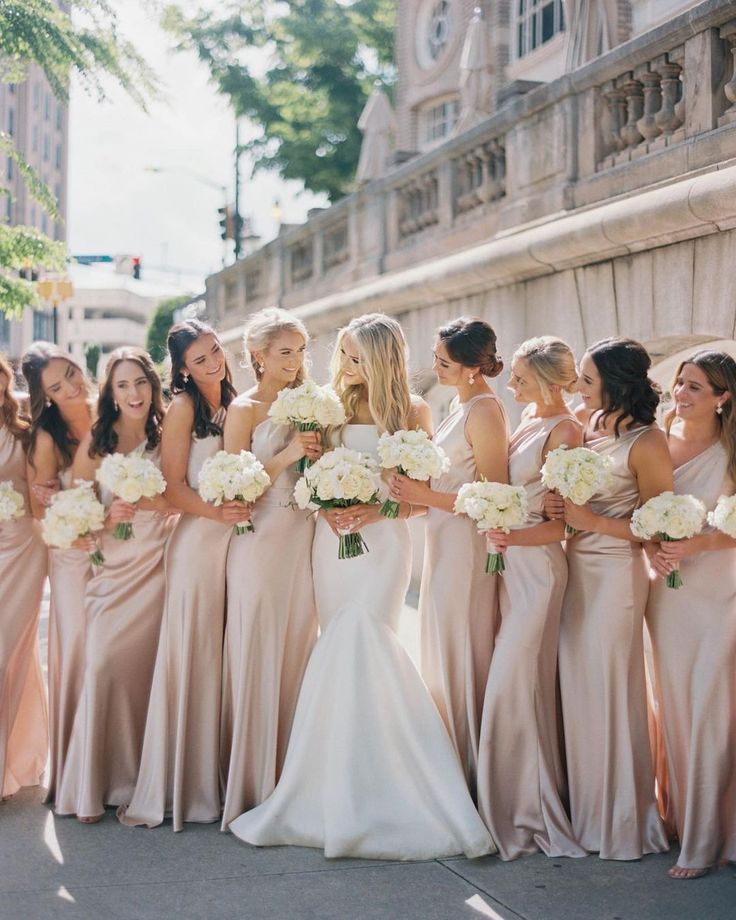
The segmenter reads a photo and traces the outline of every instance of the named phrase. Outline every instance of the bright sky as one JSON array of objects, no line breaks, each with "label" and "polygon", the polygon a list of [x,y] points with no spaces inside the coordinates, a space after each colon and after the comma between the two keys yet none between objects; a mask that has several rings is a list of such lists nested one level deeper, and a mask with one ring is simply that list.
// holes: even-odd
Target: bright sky
[{"label": "bright sky", "polygon": [[[153,5],[136,0],[115,0],[122,30],[159,74],[163,87],[162,100],[153,104],[146,115],[122,92],[111,86],[109,102],[100,102],[74,86],[70,105],[70,137],[68,237],[71,254],[125,253],[142,255],[143,267],[169,267],[204,276],[220,267],[223,252],[217,209],[223,202],[222,192],[214,186],[227,185],[229,202],[233,200],[235,123],[227,104],[208,81],[208,72],[194,54],[170,52],[171,40],[159,27]],[[283,222],[302,222],[309,208],[325,204],[307,192],[300,195],[299,184],[282,182],[276,175],[262,172],[253,180],[247,156],[241,156],[241,214],[252,216],[256,231],[266,241],[275,235],[277,227],[273,212],[274,199],[280,199]]]}]

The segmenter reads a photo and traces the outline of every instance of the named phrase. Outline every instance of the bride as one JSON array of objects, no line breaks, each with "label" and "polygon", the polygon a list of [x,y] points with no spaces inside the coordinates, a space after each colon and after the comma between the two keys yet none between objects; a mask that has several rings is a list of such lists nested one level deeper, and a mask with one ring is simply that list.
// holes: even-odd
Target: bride
[{"label": "bride", "polygon": [[[305,672],[281,779],[272,795],[262,804],[234,820],[229,827],[241,840],[258,845],[299,845],[323,848],[327,857],[423,859],[461,854],[474,858],[496,850],[472,802],[457,755],[427,689],[397,638],[396,629],[410,577],[411,547],[406,518],[412,514],[412,505],[402,504],[399,521],[382,518],[378,505],[359,505],[320,513],[313,548],[315,592],[321,632]],[[331,441],[376,456],[377,437],[385,431],[431,427],[429,407],[409,390],[405,342],[398,322],[379,313],[357,318],[339,332],[332,362],[333,384],[345,406],[348,422]],[[369,552],[353,559],[338,560],[338,533],[363,531]]]}]

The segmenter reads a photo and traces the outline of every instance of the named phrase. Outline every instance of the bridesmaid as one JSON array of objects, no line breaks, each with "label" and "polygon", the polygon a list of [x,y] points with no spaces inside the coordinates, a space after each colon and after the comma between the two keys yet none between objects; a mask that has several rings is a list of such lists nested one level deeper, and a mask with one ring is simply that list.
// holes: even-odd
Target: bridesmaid
[{"label": "bridesmaid", "polygon": [[[163,609],[165,583],[163,556],[173,519],[165,513],[171,509],[163,495],[131,505],[113,496],[103,487],[100,495],[107,508],[106,528],[99,540],[106,563],[95,568],[87,584],[85,610],[87,624],[83,689],[74,721],[67,757],[56,798],[55,811],[60,814],[76,814],[82,823],[93,823],[102,817],[106,805],[118,805],[130,800],[138,771],[155,656]],[[149,355],[140,349],[122,347],[111,353],[99,397],[97,420],[79,447],[73,467],[73,479],[93,481],[104,456],[117,453],[145,457],[158,466],[164,408],[160,381]],[[115,539],[111,530],[121,522],[132,522],[135,535],[129,541]]]},{"label": "bridesmaid", "polygon": [[189,320],[170,328],[167,343],[170,356],[173,398],[164,422],[161,446],[162,470],[167,483],[166,499],[183,512],[168,543],[166,554],[166,597],[144,737],[140,770],[130,805],[119,810],[120,820],[127,825],[157,826],[171,813],[175,832],[182,830],[184,821],[213,822],[219,819],[221,808],[219,773],[219,732],[227,550],[234,524],[248,520],[251,511],[241,502],[226,502],[218,507],[203,501],[196,492],[201,464],[220,449],[226,410],[236,395],[223,350],[214,330],[200,320]]},{"label": "bridesmaid", "polygon": [[294,466],[304,455],[313,461],[322,454],[319,432],[298,432],[272,422],[266,414],[281,389],[302,384],[308,334],[302,322],[282,309],[268,309],[252,315],[246,327],[243,341],[256,378],[256,385],[233,401],[228,411],[224,434],[226,451],[252,450],[267,470],[273,484],[256,503],[252,515],[255,533],[231,539],[227,567],[228,600],[223,671],[222,766],[227,781],[222,821],[223,831],[237,816],[261,803],[272,793],[281,772],[302,677],[318,631],[312,581],[311,556],[315,518],[293,507],[293,488],[299,476]]},{"label": "bridesmaid", "polygon": [[438,427],[433,439],[451,459],[451,470],[429,484],[396,475],[392,481],[392,498],[427,508],[425,555],[419,605],[420,618],[421,672],[446,725],[462,763],[471,790],[475,795],[480,721],[497,620],[497,580],[485,574],[486,545],[470,518],[453,515],[454,500],[462,484],[483,478],[499,482],[508,482],[508,426],[505,410],[486,379],[499,375],[504,366],[496,351],[496,336],[490,325],[477,317],[461,317],[440,328],[434,345],[434,367],[439,383],[457,389],[449,414]]},{"label": "bridesmaid", "polygon": [[579,391],[584,404],[578,416],[585,426],[584,445],[612,461],[610,485],[587,505],[581,507],[552,495],[546,505],[549,515],[561,516],[580,533],[568,540],[568,581],[562,608],[559,653],[559,672],[572,827],[579,845],[605,858],[626,860],[669,849],[656,806],[652,758],[648,732],[643,643],[643,617],[649,581],[642,547],[630,531],[630,518],[637,505],[672,487],[672,466],[664,434],[654,423],[660,392],[646,375],[652,361],[640,343],[624,338],[609,338],[594,344],[584,355],[580,365]]},{"label": "bridesmaid", "polygon": [[582,446],[582,428],[566,405],[564,393],[575,393],[577,383],[575,359],[567,343],[552,337],[539,337],[524,342],[514,355],[509,386],[517,401],[526,405],[520,425],[511,437],[509,456],[510,483],[526,488],[529,505],[528,524],[509,533],[490,531],[488,537],[495,550],[506,552],[506,572],[498,581],[501,620],[491,663],[481,726],[478,785],[478,807],[505,861],[541,850],[548,856],[583,856],[587,854],[576,842],[560,796],[564,781],[557,727],[556,681],[560,614],[567,577],[567,565],[563,548],[564,522],[547,520],[543,516],[545,488],[541,481],[541,468],[549,451],[564,445],[571,447]]},{"label": "bridesmaid", "polygon": [[25,451],[29,435],[29,422],[21,413],[12,391],[14,376],[11,364],[0,354],[0,482],[10,482],[13,489],[23,497],[25,504],[24,516],[0,524],[0,779],[2,800],[7,799],[24,786],[34,786],[40,783],[45,766],[48,749],[46,701],[39,655],[38,628],[43,587],[47,569],[47,552],[30,512]]},{"label": "bridesmaid", "polygon": [[[72,464],[79,445],[88,433],[92,422],[92,387],[83,370],[71,356],[54,344],[36,341],[23,355],[21,368],[30,393],[31,429],[28,454],[31,501],[35,516],[41,517],[45,506],[56,491],[70,486],[72,481]],[[83,679],[85,634],[84,596],[91,569],[88,553],[81,545],[77,548],[49,550],[50,607],[48,633],[48,673],[50,744],[50,760],[46,801],[53,801],[65,761]]]},{"label": "bridesmaid", "polygon": [[[679,565],[684,583],[678,592],[667,588],[661,576],[651,586],[646,616],[652,641],[661,725],[669,774],[669,793],[666,819],[676,828],[680,843],[680,858],[668,873],[675,879],[699,878],[721,860],[736,860],[736,541],[711,529],[691,539],[658,545],[652,561],[656,573],[663,577]],[[664,420],[675,471],[675,492],[696,495],[711,511],[720,495],[732,495],[736,488],[736,361],[723,352],[698,351],[679,366],[672,388],[675,406]]]}]

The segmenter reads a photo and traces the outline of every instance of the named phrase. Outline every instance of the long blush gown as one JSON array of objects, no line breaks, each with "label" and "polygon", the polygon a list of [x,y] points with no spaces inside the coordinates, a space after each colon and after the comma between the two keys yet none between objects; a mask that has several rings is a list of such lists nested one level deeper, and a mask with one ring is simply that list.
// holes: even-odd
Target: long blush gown
[{"label": "long blush gown", "polygon": [[[470,518],[430,508],[426,517],[425,553],[419,603],[420,625],[420,669],[459,755],[470,789],[475,792],[480,724],[485,690],[498,620],[497,579],[485,575],[486,543]],[[462,485],[478,478],[473,452],[464,432],[469,413],[479,400],[497,398],[491,394],[481,394],[464,403],[455,401],[449,414],[437,428],[433,441],[444,449],[451,462],[449,471],[431,482],[432,489],[443,492],[457,492]]]},{"label": "long blush gown", "polygon": [[0,782],[3,796],[13,795],[21,787],[39,785],[45,767],[48,748],[46,699],[39,654],[38,627],[43,588],[47,570],[47,551],[30,511],[26,473],[26,458],[21,442],[3,425],[0,429],[0,481],[10,481],[13,487],[25,500],[25,513],[21,518],[0,523]]},{"label": "long blush gown", "polygon": [[[338,560],[338,540],[322,517],[317,521],[313,557],[316,602],[321,630],[304,677],[282,774],[273,794],[260,806],[236,819],[229,827],[241,840],[258,845],[297,845],[323,848],[327,857],[347,856],[368,858],[419,859],[464,854],[475,857],[493,851],[493,844],[471,800],[459,760],[424,683],[400,643],[395,631],[410,578],[411,546],[406,521],[382,520],[364,529],[369,552],[354,559]],[[343,434],[344,446],[376,455],[378,432],[374,425],[347,425]]]},{"label": "long blush gown", "polygon": [[[562,608],[559,650],[559,672],[572,827],[578,844],[603,858],[626,860],[669,849],[656,805],[652,756],[648,731],[643,639],[643,618],[649,586],[648,572],[641,544],[593,532],[581,532],[567,541],[568,581]],[[629,517],[639,502],[637,482],[629,467],[629,452],[640,435],[652,429],[647,426],[623,432],[618,439],[606,435],[587,442],[585,446],[613,460],[610,482],[605,492],[593,497],[591,505],[593,512],[610,517]]]},{"label": "long blush gown", "polygon": [[[173,516],[149,510],[137,510],[132,522],[135,535],[127,541],[116,539],[110,531],[105,531],[98,542],[105,559],[104,565],[95,566],[87,586],[85,604],[87,626],[83,687],[74,721],[66,760],[56,796],[55,809],[57,813],[90,816],[102,815],[106,805],[120,805],[130,800],[138,773],[150,691],[165,594],[164,551],[174,520]],[[136,451],[159,466],[159,451],[145,452]],[[114,497],[102,488],[102,501],[108,507]]]},{"label": "long blush gown", "polygon": [[[223,672],[222,732],[221,737],[223,773],[227,780],[222,822],[223,829],[242,812],[261,803],[273,792],[282,768],[303,674],[317,633],[311,561],[315,516],[293,507],[293,487],[299,476],[293,466],[283,472],[254,506],[252,521],[256,532],[232,537],[228,557],[228,593]],[[285,447],[294,432],[267,419],[254,428],[251,451],[265,464]]]},{"label": "long blush gown", "polygon": [[[736,549],[724,549],[688,557],[680,563],[683,586],[677,590],[669,589],[660,577],[652,583],[646,615],[653,648],[660,721],[669,773],[667,820],[677,829],[681,850],[677,864],[690,868],[706,868],[724,860],[736,861]],[[675,492],[697,496],[712,511],[720,495],[732,495],[735,487],[728,474],[728,455],[719,442],[675,470]]]},{"label": "long blush gown", "polygon": [[[478,778],[478,808],[497,844],[501,858],[507,860],[540,850],[550,857],[587,855],[576,842],[560,796],[565,783],[559,747],[556,698],[557,654],[561,605],[567,579],[567,564],[561,543],[546,545],[509,547],[506,553],[506,572],[498,580],[500,623],[490,667],[481,727]],[[542,522],[545,487],[541,482],[542,456],[548,437],[556,426],[571,417],[564,414],[549,418],[525,420],[511,438],[509,457],[510,483],[526,489],[529,506],[528,527]]]},{"label": "long blush gown", "polygon": [[[70,741],[74,719],[82,689],[86,633],[85,601],[86,587],[92,573],[89,554],[84,550],[51,548],[49,552],[49,571],[50,603],[48,633],[48,680],[50,752],[46,802],[54,801],[58,783],[62,775]],[[68,468],[60,473],[60,487],[67,490],[72,484],[72,469]]]},{"label": "long blush gown", "polygon": [[[219,766],[219,739],[225,597],[226,560],[233,527],[204,517],[182,513],[169,540],[165,555],[166,597],[150,696],[139,775],[129,806],[119,809],[119,817],[123,824],[157,826],[170,814],[174,831],[181,831],[186,821],[209,823],[219,820],[221,809]],[[222,435],[212,435],[199,439],[192,433],[186,481],[197,490],[200,471],[205,460],[222,448]],[[224,422],[225,410],[221,409],[212,420],[221,427]]]}]

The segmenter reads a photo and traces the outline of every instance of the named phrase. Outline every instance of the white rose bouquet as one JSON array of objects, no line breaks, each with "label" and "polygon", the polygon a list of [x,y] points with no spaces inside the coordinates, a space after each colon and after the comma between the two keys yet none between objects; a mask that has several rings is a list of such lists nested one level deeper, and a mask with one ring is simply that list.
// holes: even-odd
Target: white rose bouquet
[{"label": "white rose bouquet", "polygon": [[[424,430],[418,429],[413,431],[399,430],[392,434],[384,433],[380,436],[377,448],[381,467],[388,469],[396,469],[398,473],[415,480],[426,481],[433,477],[438,477],[449,469],[450,461],[441,447],[432,442]],[[387,498],[381,508],[381,514],[388,518],[397,518],[400,504]]]},{"label": "white rose bouquet", "polygon": [[730,537],[736,540],[736,495],[726,496],[724,495],[719,498],[714,510],[708,513],[707,521],[711,526]]},{"label": "white rose bouquet", "polygon": [[25,512],[25,503],[22,495],[14,489],[12,481],[4,481],[0,483],[0,523],[5,523],[19,518],[23,516]]},{"label": "white rose bouquet", "polygon": [[[643,540],[673,541],[691,538],[701,531],[706,519],[706,507],[700,500],[691,495],[680,495],[667,491],[650,499],[634,512],[630,526],[633,534]],[[683,585],[679,570],[675,569],[667,577],[666,582],[668,587],[677,589]]]},{"label": "white rose bouquet", "polygon": [[[105,508],[97,499],[92,482],[82,481],[72,488],[58,492],[52,497],[42,522],[42,535],[45,542],[52,547],[69,549],[78,537],[86,536],[103,528],[105,519]],[[94,564],[99,565],[104,562],[104,555],[96,548],[89,556]]]},{"label": "white rose bouquet", "polygon": [[[271,481],[262,464],[251,452],[243,450],[236,454],[220,450],[211,457],[205,460],[199,474],[198,487],[200,498],[219,507],[224,501],[236,500],[250,503],[255,502],[269,486]],[[236,524],[234,530],[237,535],[255,531],[252,522],[244,524]]]},{"label": "white rose bouquet", "polygon": [[[104,457],[96,473],[96,480],[117,497],[130,504],[135,504],[142,498],[150,499],[165,492],[166,483],[160,470],[150,459],[137,455],[125,455],[121,453],[115,453]],[[116,539],[127,540],[133,536],[133,524],[129,522],[119,522],[114,528],[113,535]]]},{"label": "white rose bouquet", "polygon": [[[604,489],[609,479],[609,469],[613,460],[604,457],[594,451],[584,447],[570,448],[564,445],[549,452],[541,470],[541,481],[548,489],[556,491],[564,498],[568,499],[577,505],[584,505],[597,493]],[[565,535],[570,536],[576,533],[575,529],[565,524]]]},{"label": "white rose bouquet", "polygon": [[[294,498],[299,508],[305,509],[311,506],[319,508],[340,508],[360,504],[373,504],[378,502],[378,492],[380,485],[380,476],[377,463],[369,456],[347,448],[339,447],[325,454],[310,467],[296,484],[294,491]],[[338,559],[353,558],[368,550],[360,532],[339,535]]]},{"label": "white rose bouquet", "polygon": [[[294,426],[300,431],[317,431],[326,427],[344,424],[346,418],[343,404],[333,389],[327,386],[320,386],[309,379],[298,387],[281,389],[267,414],[277,424]],[[313,463],[307,457],[303,457],[296,463],[296,471],[302,473]]]},{"label": "white rose bouquet", "polygon": [[[512,527],[525,523],[528,516],[528,501],[526,492],[523,487],[494,482],[480,481],[464,484],[459,490],[454,507],[455,514],[465,514],[476,522],[477,528],[480,532],[497,529],[508,533]],[[486,574],[504,573],[505,565],[502,553],[487,553]]]}]

